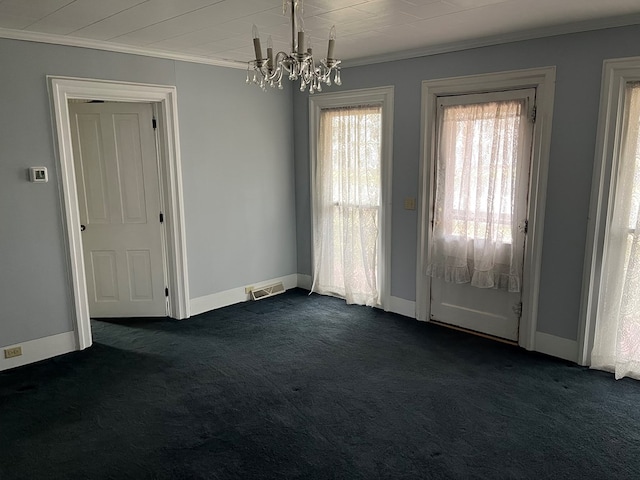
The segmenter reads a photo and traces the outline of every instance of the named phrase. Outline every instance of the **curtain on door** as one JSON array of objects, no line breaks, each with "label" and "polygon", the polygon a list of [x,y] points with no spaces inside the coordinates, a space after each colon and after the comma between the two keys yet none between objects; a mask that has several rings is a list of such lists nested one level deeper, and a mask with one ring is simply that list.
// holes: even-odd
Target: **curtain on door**
[{"label": "curtain on door", "polygon": [[517,223],[516,189],[521,176],[529,173],[518,165],[529,165],[521,160],[524,153],[524,130],[527,124],[525,98],[476,104],[439,106],[439,142],[437,150],[436,182],[434,212],[433,239],[426,274],[453,283],[467,283],[480,288],[499,288],[514,292],[520,292],[523,263],[523,251],[515,247],[514,239],[518,228],[525,227]]},{"label": "curtain on door", "polygon": [[312,291],[344,297],[347,302],[372,306],[379,302],[378,280],[379,216],[381,193],[381,118],[382,110],[380,106],[357,106],[322,110],[320,117],[315,183],[314,213],[314,280]]},{"label": "curtain on door", "polygon": [[613,211],[607,227],[602,271],[601,290],[598,305],[594,343],[591,359],[591,367],[615,372],[616,379],[629,376],[640,379],[640,161],[640,82],[628,86],[626,90],[626,104],[616,186],[613,196]]}]

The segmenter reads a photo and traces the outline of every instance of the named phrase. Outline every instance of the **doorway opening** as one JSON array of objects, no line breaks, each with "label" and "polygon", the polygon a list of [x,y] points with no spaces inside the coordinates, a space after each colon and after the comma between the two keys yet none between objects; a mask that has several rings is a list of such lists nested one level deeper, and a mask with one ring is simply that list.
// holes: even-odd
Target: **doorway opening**
[{"label": "doorway opening", "polygon": [[[448,308],[452,302],[448,301],[449,292],[444,291],[452,286],[483,291],[489,295],[480,299],[481,309],[474,305],[457,305],[456,319],[475,314],[474,310],[490,310],[499,301],[506,306],[501,316],[519,317],[519,321],[508,323],[494,316],[494,311],[488,316],[499,329],[488,333],[517,341],[519,345],[530,350],[535,350],[539,283],[542,253],[542,237],[551,130],[551,116],[553,109],[555,67],[546,67],[527,70],[495,73],[435,80],[422,82],[422,148],[418,207],[419,231],[416,289],[416,314],[418,320],[425,321],[438,318],[438,307]],[[528,201],[518,207],[520,213],[500,217],[494,225],[499,233],[501,223],[510,224],[509,230],[515,231],[517,236],[526,232],[525,248],[520,251],[523,275],[520,286],[508,284],[513,278],[508,271],[503,275],[480,274],[475,280],[483,286],[488,287],[490,283],[506,281],[507,290],[520,290],[513,293],[519,297],[515,301],[489,298],[500,291],[493,288],[474,288],[465,283],[460,284],[443,282],[438,286],[430,265],[432,248],[439,241],[433,226],[437,220],[435,214],[437,182],[444,179],[435,176],[440,132],[439,109],[450,103],[455,114],[455,96],[469,96],[468,104],[480,103],[472,96],[481,95],[495,96],[498,103],[510,100],[499,98],[510,91],[532,89],[535,93],[535,108],[524,107],[522,102],[518,108],[535,121],[530,147],[531,165],[529,179],[524,190],[528,192]],[[440,306],[433,301],[432,292],[440,288]],[[461,327],[475,330],[474,326],[463,320]],[[448,189],[455,192],[455,175]],[[472,212],[481,206],[470,204]],[[454,291],[454,298],[466,297]],[[505,236],[503,244],[511,244]],[[495,210],[497,204],[490,203]],[[479,241],[480,246],[487,242]]]},{"label": "doorway opening", "polygon": [[88,294],[85,271],[78,190],[76,179],[69,105],[69,100],[95,100],[107,102],[151,103],[156,109],[158,130],[159,172],[166,229],[166,251],[168,307],[168,315],[179,320],[190,317],[188,280],[179,141],[178,130],[176,87],[51,76],[47,79],[52,103],[52,112],[59,163],[59,175],[64,215],[63,222],[68,248],[69,279],[75,316],[77,349],[83,349],[92,345]]},{"label": "doorway opening", "polygon": [[530,161],[535,105],[535,88],[492,93],[439,97],[436,118],[438,135],[436,139],[434,184],[433,221],[430,234],[432,241],[425,273],[432,277],[430,295],[431,312],[430,319],[513,341],[517,340],[521,308],[521,291],[526,233]]}]

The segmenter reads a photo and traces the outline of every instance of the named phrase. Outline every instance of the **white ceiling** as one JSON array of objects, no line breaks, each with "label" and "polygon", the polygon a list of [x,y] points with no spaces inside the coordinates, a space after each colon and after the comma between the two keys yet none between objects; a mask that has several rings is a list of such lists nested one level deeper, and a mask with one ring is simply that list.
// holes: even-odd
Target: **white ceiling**
[{"label": "white ceiling", "polygon": [[[352,64],[424,54],[504,41],[611,26],[640,23],[640,0],[304,0],[304,27],[317,50],[324,51],[329,29],[335,23],[338,35],[335,56]],[[15,38],[143,53],[174,58],[185,56],[197,61],[230,65],[250,60],[253,55],[251,28],[256,23],[264,42],[269,34],[273,37],[275,50],[290,51],[290,32],[289,17],[282,14],[282,0],[0,0],[0,37]]]}]

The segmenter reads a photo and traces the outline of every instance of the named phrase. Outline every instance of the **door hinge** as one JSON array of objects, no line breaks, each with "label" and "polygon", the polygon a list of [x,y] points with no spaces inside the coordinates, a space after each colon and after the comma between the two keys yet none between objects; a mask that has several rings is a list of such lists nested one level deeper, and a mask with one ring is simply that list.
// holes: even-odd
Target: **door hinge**
[{"label": "door hinge", "polygon": [[522,310],[523,306],[522,302],[517,302],[519,303],[514,304],[512,309],[513,309],[514,314],[516,314],[518,318],[521,318],[522,316]]},{"label": "door hinge", "polygon": [[153,118],[152,119],[152,128],[155,130],[157,127],[157,122],[155,117]]},{"label": "door hinge", "polygon": [[165,297],[169,297],[169,291],[168,287],[165,287]]},{"label": "door hinge", "polygon": [[530,120],[533,124],[534,123],[536,122],[537,114],[537,107],[538,106],[534,105],[531,110],[530,115]]},{"label": "door hinge", "polygon": [[163,212],[160,212],[159,216],[159,220],[161,224],[162,223],[164,222],[164,216]]},{"label": "door hinge", "polygon": [[524,223],[524,230],[523,228],[524,234],[526,234],[528,233],[528,220],[525,220]]}]

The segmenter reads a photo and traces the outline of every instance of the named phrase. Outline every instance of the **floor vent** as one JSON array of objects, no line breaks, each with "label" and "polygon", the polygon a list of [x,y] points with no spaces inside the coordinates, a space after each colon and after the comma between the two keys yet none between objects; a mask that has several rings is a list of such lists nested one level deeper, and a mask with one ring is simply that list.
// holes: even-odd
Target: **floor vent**
[{"label": "floor vent", "polygon": [[257,300],[269,297],[285,292],[284,286],[283,286],[282,282],[278,282],[278,283],[271,285],[263,287],[257,288],[251,291],[251,296],[253,300]]}]

